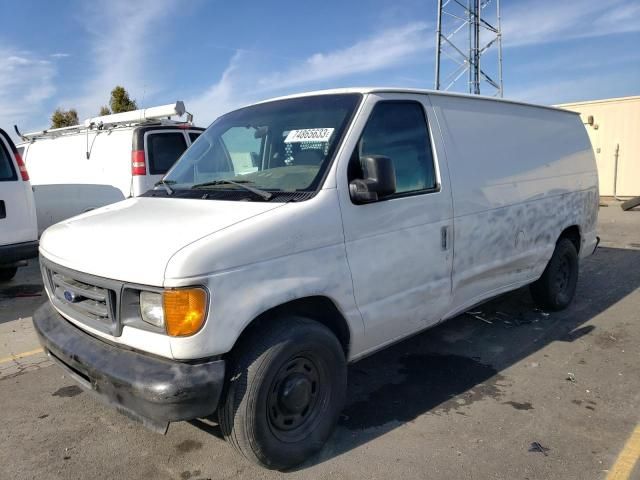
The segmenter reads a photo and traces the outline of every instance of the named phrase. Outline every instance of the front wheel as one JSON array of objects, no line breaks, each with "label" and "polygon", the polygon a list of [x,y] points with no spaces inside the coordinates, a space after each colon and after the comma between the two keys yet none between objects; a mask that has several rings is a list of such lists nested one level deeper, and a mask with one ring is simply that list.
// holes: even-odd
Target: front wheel
[{"label": "front wheel", "polygon": [[304,318],[291,316],[274,321],[262,330],[256,331],[241,343],[231,362],[230,378],[227,393],[219,411],[220,425],[225,438],[245,457],[267,468],[282,470],[296,466],[321,449],[333,430],[344,404],[346,388],[346,361],[341,345],[333,333],[320,323]]},{"label": "front wheel", "polygon": [[539,280],[530,285],[530,290],[534,301],[542,307],[554,311],[561,310],[567,307],[571,302],[574,296],[576,288],[579,270],[578,257],[576,249],[573,243],[568,238],[561,238],[557,243],[553,255]]}]

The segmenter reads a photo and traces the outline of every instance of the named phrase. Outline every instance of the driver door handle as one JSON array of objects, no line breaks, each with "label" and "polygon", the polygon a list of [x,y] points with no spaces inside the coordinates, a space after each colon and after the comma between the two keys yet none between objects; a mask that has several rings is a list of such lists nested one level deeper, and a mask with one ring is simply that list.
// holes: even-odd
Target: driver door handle
[{"label": "driver door handle", "polygon": [[446,251],[448,249],[449,237],[449,226],[445,226],[441,227],[441,246],[442,250]]}]

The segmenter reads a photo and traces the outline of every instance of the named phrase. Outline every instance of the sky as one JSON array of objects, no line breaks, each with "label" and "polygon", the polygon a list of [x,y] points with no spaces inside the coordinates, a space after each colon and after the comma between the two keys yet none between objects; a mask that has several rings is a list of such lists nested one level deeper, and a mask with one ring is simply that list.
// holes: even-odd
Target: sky
[{"label": "sky", "polygon": [[[437,0],[325,0],[321,2],[290,1],[156,0],[110,0],[104,3],[75,0],[0,0],[0,17],[6,20],[0,30],[0,127],[12,132],[14,123],[24,132],[49,127],[51,113],[58,107],[77,109],[80,119],[96,116],[115,85],[123,85],[142,108],[183,100],[198,125],[206,126],[222,113],[259,100],[302,91],[353,86],[391,86],[433,89]],[[640,0],[502,0],[504,98],[547,104],[640,94]],[[492,78],[497,76],[496,48],[490,48],[481,65]],[[449,88],[454,91],[468,91],[466,75]],[[454,37],[460,45],[467,46],[463,30]],[[486,18],[493,22],[491,3],[486,9]],[[443,65],[445,74],[456,65],[450,61]],[[480,93],[493,95],[493,90],[485,84]],[[447,16],[446,28],[453,28],[454,18]]]}]

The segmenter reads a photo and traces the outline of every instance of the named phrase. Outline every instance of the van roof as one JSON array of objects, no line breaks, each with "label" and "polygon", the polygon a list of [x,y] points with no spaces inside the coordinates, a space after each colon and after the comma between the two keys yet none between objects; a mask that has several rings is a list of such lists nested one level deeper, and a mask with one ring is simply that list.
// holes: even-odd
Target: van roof
[{"label": "van roof", "polygon": [[575,112],[552,106],[529,103],[515,100],[478,95],[468,94],[438,90],[392,87],[352,87],[348,88],[327,89],[294,94],[267,99],[257,103],[265,103],[285,99],[321,95],[352,93],[368,94],[371,93],[395,93],[424,94],[467,98],[477,100],[486,100],[527,106],[547,109],[566,113],[575,114]]}]

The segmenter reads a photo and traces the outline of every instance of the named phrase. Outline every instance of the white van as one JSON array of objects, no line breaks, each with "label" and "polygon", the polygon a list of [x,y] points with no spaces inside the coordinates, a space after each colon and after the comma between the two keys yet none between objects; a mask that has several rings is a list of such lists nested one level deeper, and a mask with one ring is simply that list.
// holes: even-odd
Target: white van
[{"label": "white van", "polygon": [[15,275],[18,267],[26,265],[26,260],[38,256],[38,249],[36,215],[34,202],[28,173],[20,155],[11,139],[5,131],[0,128],[0,282],[10,281]]},{"label": "white van", "polygon": [[182,116],[185,112],[184,103],[178,102],[174,104],[88,119],[82,125],[29,133],[22,136],[25,142],[18,146],[30,173],[35,196],[39,233],[52,224],[90,210],[131,197],[137,196],[152,188],[204,129],[193,126],[190,119],[184,123],[168,119],[173,115]]},{"label": "white van", "polygon": [[34,323],[44,348],[82,385],[122,411],[163,432],[169,423],[217,413],[223,434],[242,455],[269,468],[291,468],[322,447],[334,426],[345,401],[346,364],[452,317],[496,295],[530,284],[535,301],[548,310],[564,309],[574,297],[580,259],[592,254],[597,246],[598,178],[590,142],[578,115],[563,110],[496,99],[417,90],[369,88],[317,92],[271,100],[230,112],[215,121],[165,176],[163,185],[137,198],[99,209],[47,229],[40,242],[42,270],[50,301],[35,312]]}]

